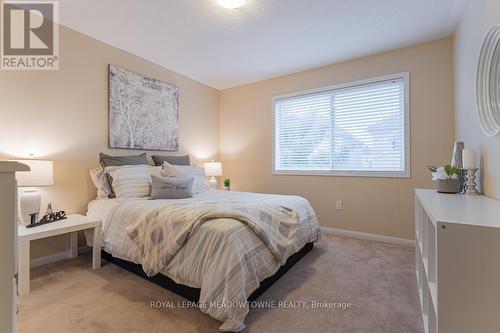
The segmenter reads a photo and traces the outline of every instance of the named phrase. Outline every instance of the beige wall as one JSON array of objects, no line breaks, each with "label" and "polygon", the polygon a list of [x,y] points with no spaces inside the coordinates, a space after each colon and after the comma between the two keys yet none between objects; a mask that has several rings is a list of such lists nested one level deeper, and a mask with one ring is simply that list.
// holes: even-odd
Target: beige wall
[{"label": "beige wall", "polygon": [[[32,153],[36,156],[55,160],[55,186],[42,189],[43,200],[41,208],[46,207],[46,201],[51,200],[55,209],[71,212],[85,213],[87,203],[95,197],[95,190],[88,175],[88,169],[98,166],[98,153],[102,151],[117,155],[136,154],[143,151],[111,150],[107,148],[108,136],[108,64],[113,64],[177,85],[180,90],[180,123],[179,127],[181,151],[191,154],[195,162],[218,157],[219,141],[219,125],[218,112],[219,94],[217,90],[67,28],[60,27],[60,71],[0,71],[0,84],[1,118],[0,123],[0,158],[22,157]],[[32,249],[33,257],[38,257],[67,249],[69,242],[67,236],[34,243]]]},{"label": "beige wall", "polygon": [[494,24],[500,24],[500,2],[496,0],[475,0],[470,2],[458,27],[455,36],[455,76],[456,134],[457,140],[464,141],[467,146],[477,149],[480,153],[482,168],[481,176],[484,193],[489,196],[500,199],[500,136],[488,137],[481,131],[477,114],[476,99],[476,74],[481,45],[484,37],[489,28]]},{"label": "beige wall", "polygon": [[[220,149],[225,177],[231,177],[233,188],[237,190],[300,195],[308,199],[316,211],[323,226],[332,227],[405,238],[413,238],[414,232],[413,208],[414,202],[414,187],[433,187],[426,165],[432,164],[449,163],[454,136],[452,38],[440,40],[311,70],[225,90],[220,93]],[[272,175],[272,97],[281,94],[401,72],[410,71],[411,137],[411,179],[317,176],[292,176]],[[340,211],[335,210],[335,200],[344,200],[344,209]]]},{"label": "beige wall", "polygon": [[[55,163],[55,186],[41,189],[43,196],[43,208],[50,199],[55,209],[85,214],[87,202],[95,197],[95,190],[88,175],[88,169],[98,165],[97,155],[100,151],[116,154],[140,153],[136,151],[108,149],[107,65],[111,63],[177,85],[180,89],[180,153],[190,153],[195,163],[218,157],[220,147],[225,177],[231,177],[233,188],[238,190],[301,195],[309,199],[316,210],[322,225],[359,231],[400,237],[411,238],[413,233],[413,188],[433,186],[424,165],[448,162],[453,138],[453,85],[452,42],[450,38],[238,87],[220,92],[193,80],[67,28],[60,27],[60,71],[0,72],[1,121],[0,126],[0,158],[24,157],[31,153],[40,158],[54,159]],[[272,160],[272,119],[271,98],[275,95],[405,71],[410,71],[411,128],[411,159],[412,177],[408,179],[296,176],[271,176]],[[68,237],[60,237],[34,243],[32,249],[34,258],[66,250],[69,244]],[[344,200],[344,208],[341,212],[334,209],[336,200]]]}]

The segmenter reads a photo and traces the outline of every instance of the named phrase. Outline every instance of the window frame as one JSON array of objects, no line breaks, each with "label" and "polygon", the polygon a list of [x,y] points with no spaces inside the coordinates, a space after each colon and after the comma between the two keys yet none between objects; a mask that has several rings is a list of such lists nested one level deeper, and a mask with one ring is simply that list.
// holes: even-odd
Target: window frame
[{"label": "window frame", "polygon": [[[328,86],[278,95],[272,97],[272,175],[279,175],[317,176],[335,176],[358,177],[374,177],[397,178],[411,178],[411,146],[410,141],[411,137],[410,128],[410,72],[400,72],[402,73],[393,74]],[[295,97],[299,97],[304,95],[361,86],[386,81],[394,80],[397,79],[402,79],[404,83],[404,152],[405,156],[404,159],[405,169],[402,171],[377,171],[333,170],[280,170],[276,169],[276,145],[278,140],[276,130],[276,102],[282,99]]]}]

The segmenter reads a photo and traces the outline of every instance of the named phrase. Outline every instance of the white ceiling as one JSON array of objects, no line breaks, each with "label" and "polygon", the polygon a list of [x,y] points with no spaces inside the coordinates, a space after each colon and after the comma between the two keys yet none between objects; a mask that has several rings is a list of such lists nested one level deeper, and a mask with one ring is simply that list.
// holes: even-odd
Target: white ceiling
[{"label": "white ceiling", "polygon": [[60,0],[60,20],[62,24],[216,88],[221,89],[282,75],[448,36],[453,33],[468,0],[248,0],[245,6],[236,10],[222,8],[213,0]]}]

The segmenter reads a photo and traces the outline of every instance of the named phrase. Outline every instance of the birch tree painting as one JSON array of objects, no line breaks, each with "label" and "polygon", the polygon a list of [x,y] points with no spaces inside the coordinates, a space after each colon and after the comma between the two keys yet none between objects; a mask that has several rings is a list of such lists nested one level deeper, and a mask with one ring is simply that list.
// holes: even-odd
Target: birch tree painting
[{"label": "birch tree painting", "polygon": [[174,151],[178,150],[178,107],[179,103],[178,88],[172,85],[128,71],[122,68],[110,65],[109,70],[109,138],[110,148],[119,148]]}]

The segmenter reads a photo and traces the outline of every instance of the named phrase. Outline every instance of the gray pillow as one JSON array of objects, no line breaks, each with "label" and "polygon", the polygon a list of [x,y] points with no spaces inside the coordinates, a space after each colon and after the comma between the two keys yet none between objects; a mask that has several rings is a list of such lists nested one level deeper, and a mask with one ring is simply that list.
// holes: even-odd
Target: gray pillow
[{"label": "gray pillow", "polygon": [[[100,165],[104,168],[110,166],[136,165],[147,165],[149,164],[147,160],[146,153],[143,153],[139,155],[131,156],[116,156],[108,155],[103,153],[99,153],[99,159]],[[106,178],[111,192],[108,196],[110,198],[115,198],[116,196],[113,189],[112,184],[112,177],[108,174],[106,174]]]},{"label": "gray pillow", "polygon": [[162,166],[164,162],[166,162],[172,165],[185,165],[189,166],[190,164],[190,157],[189,155],[177,156],[154,155],[152,155],[153,163],[154,161],[155,166]]},{"label": "gray pillow", "polygon": [[188,178],[163,177],[152,175],[151,178],[152,178],[151,199],[180,199],[192,197],[193,193],[194,177]]},{"label": "gray pillow", "polygon": [[100,152],[99,156],[100,160],[100,164],[103,168],[105,167],[112,166],[135,165],[147,165],[149,164],[147,160],[146,153],[143,153],[139,155],[129,156],[116,156],[108,155]]}]

